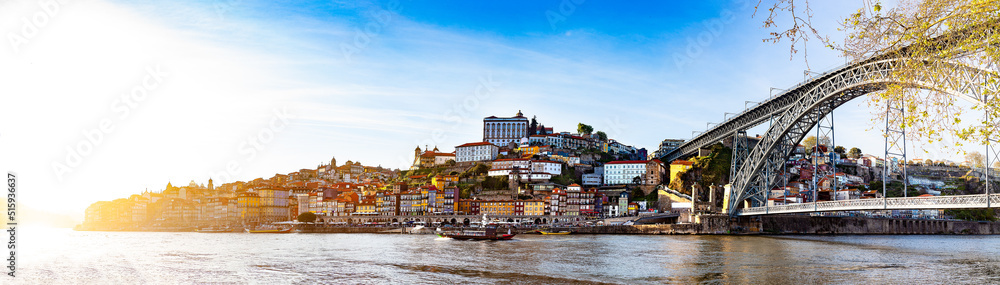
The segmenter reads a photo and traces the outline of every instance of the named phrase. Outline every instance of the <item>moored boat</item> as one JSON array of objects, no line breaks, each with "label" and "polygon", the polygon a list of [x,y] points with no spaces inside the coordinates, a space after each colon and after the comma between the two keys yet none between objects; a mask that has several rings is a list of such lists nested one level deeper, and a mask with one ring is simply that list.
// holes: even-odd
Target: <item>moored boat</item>
[{"label": "moored boat", "polygon": [[450,238],[458,240],[511,240],[516,234],[509,229],[507,229],[507,233],[503,234],[497,227],[486,227],[486,215],[484,214],[480,228],[472,230],[442,231],[439,227],[437,230],[437,236],[444,238]]},{"label": "moored boat", "polygon": [[470,230],[465,230],[446,232],[440,232],[436,234],[440,237],[456,239],[457,240],[511,240],[516,234],[512,233],[509,228],[506,234],[501,232],[496,228],[482,228],[484,229]]},{"label": "moored boat", "polygon": [[548,231],[538,231],[543,235],[567,235],[572,233],[569,231],[550,232]]},{"label": "moored boat", "polygon": [[276,234],[291,233],[293,229],[292,228],[288,228],[286,229],[255,229],[257,230],[246,229],[244,230],[248,233],[272,233]]}]

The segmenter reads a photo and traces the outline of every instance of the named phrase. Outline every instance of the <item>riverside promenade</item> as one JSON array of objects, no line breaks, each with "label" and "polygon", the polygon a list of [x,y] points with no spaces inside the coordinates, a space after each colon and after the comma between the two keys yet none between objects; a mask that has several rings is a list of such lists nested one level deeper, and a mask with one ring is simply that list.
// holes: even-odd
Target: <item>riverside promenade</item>
[{"label": "riverside promenade", "polygon": [[[1000,222],[977,222],[967,221],[845,217],[814,217],[803,215],[779,215],[775,216],[730,218],[724,215],[704,215],[700,217],[701,223],[638,225],[579,226],[574,227],[558,226],[512,227],[519,234],[534,234],[540,228],[556,231],[570,231],[576,234],[614,234],[637,235],[691,235],[743,234],[754,235],[763,234],[767,235],[776,234],[868,234],[879,235],[940,234],[962,234],[983,235],[1000,234]],[[298,225],[297,229],[304,233],[372,233],[401,234],[400,228],[380,227],[328,226]],[[426,227],[421,233],[432,233],[435,227]],[[409,232],[414,227],[406,227],[404,232]],[[447,229],[457,229],[465,227],[450,227]]]}]

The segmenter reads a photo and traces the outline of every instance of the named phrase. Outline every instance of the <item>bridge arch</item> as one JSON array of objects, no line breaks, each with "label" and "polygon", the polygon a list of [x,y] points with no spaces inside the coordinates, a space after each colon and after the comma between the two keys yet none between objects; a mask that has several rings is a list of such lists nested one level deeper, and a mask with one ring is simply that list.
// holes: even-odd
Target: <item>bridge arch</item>
[{"label": "bridge arch", "polygon": [[825,74],[818,79],[803,85],[797,100],[781,113],[757,145],[749,153],[731,181],[730,198],[728,206],[730,215],[737,215],[744,201],[749,201],[751,206],[762,206],[766,201],[767,192],[777,183],[777,169],[794,150],[797,145],[820,120],[838,107],[851,100],[871,93],[884,90],[891,84],[899,84],[907,87],[938,91],[953,95],[974,102],[987,102],[983,88],[998,90],[997,84],[983,86],[982,82],[995,82],[998,77],[995,73],[951,62],[928,62],[951,72],[950,77],[956,79],[947,81],[942,87],[920,78],[914,81],[904,82],[892,77],[892,73],[903,64],[902,59],[882,59],[863,62]]}]

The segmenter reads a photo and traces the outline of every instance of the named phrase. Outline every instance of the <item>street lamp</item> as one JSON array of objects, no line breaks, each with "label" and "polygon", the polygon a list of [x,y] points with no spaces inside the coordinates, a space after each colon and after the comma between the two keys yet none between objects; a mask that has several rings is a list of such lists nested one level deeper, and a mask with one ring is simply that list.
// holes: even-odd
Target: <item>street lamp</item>
[{"label": "street lamp", "polygon": [[809,74],[821,75],[821,73],[813,72],[809,70],[804,70],[803,72],[804,78],[803,76],[803,81],[805,81]]},{"label": "street lamp", "polygon": [[788,90],[784,89],[783,89],[771,87],[769,90],[769,96],[773,96],[773,92],[776,90],[782,91],[783,92]]}]

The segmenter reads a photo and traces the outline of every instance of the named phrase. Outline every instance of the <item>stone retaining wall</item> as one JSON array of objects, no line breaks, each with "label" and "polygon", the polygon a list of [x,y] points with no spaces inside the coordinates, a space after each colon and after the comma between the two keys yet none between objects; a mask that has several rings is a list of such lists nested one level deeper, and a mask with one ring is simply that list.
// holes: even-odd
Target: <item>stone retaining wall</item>
[{"label": "stone retaining wall", "polygon": [[1000,234],[1000,223],[994,222],[981,222],[930,220],[894,219],[859,218],[855,217],[815,217],[792,215],[786,216],[772,216],[762,218],[764,233],[785,234]]}]

